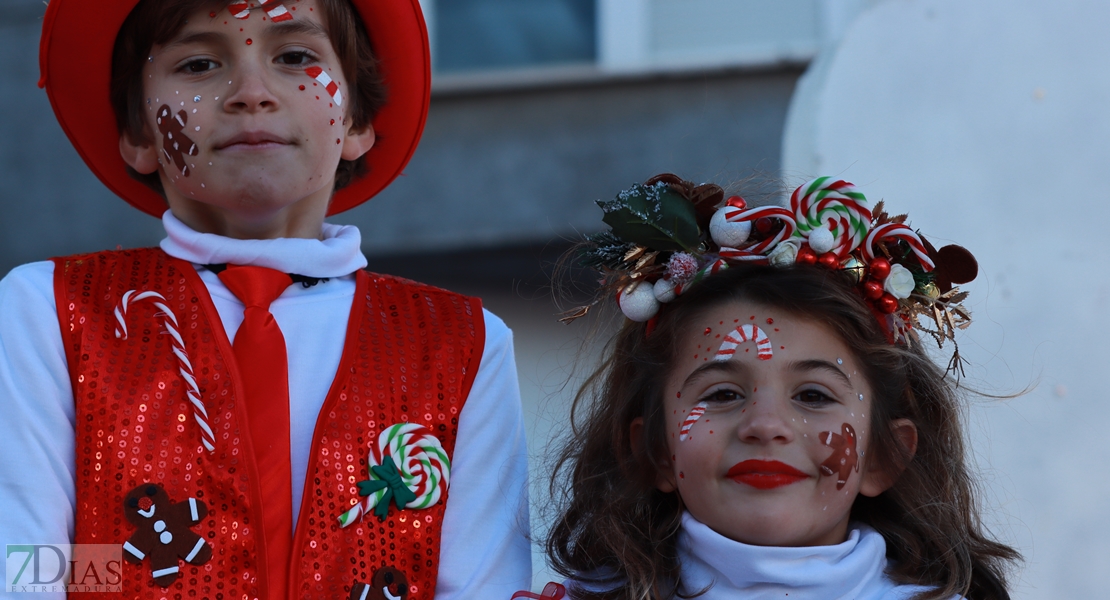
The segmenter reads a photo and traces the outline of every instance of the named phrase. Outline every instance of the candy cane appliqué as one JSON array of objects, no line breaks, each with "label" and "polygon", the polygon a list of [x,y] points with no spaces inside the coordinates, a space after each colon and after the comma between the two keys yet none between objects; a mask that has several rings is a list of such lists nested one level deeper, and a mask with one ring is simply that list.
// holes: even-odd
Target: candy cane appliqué
[{"label": "candy cane appliqu\u00e9", "polygon": [[724,340],[714,358],[715,361],[726,361],[732,358],[738,345],[743,342],[754,341],[757,347],[757,357],[762,360],[770,360],[773,355],[772,346],[768,337],[758,326],[751,324],[743,324],[725,336]]},{"label": "candy cane appliqu\u00e9", "polygon": [[680,428],[679,441],[685,441],[689,438],[689,433],[693,425],[699,420],[706,410],[707,406],[706,402],[702,401],[695,405],[690,411]]},{"label": "candy cane appliqu\u00e9", "polygon": [[175,314],[167,305],[165,297],[156,292],[131,290],[124,293],[114,312],[117,323],[115,334],[116,338],[122,340],[128,339],[126,319],[128,310],[132,304],[149,299],[160,312],[155,315],[161,317],[167,333],[171,336],[172,350],[178,362],[179,372],[186,384],[186,395],[193,408],[194,417],[201,430],[201,442],[209,452],[214,451],[214,435],[208,421],[208,417],[183,340],[178,330],[178,324]]},{"label": "candy cane appliqu\u00e9", "polygon": [[292,20],[292,16],[286,9],[282,3],[278,0],[267,0],[260,6],[270,18],[271,22],[275,23]]},{"label": "candy cane appliqu\u00e9", "polygon": [[320,66],[313,66],[305,69],[306,74],[316,80],[319,84],[323,86],[327,92],[333,99],[337,106],[342,106],[343,98],[342,92],[338,89],[338,85],[331,78]]}]

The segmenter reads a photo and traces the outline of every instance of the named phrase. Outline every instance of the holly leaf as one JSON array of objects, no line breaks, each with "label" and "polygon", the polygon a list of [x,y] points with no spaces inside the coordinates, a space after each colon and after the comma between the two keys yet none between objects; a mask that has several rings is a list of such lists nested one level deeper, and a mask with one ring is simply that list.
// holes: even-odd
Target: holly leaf
[{"label": "holly leaf", "polygon": [[650,186],[636,185],[619,193],[613,201],[597,201],[604,212],[603,221],[611,227],[614,235],[621,240],[645,246],[653,250],[670,251],[680,250],[695,251],[701,240],[701,232],[698,226],[695,208],[690,202],[665,182],[660,181]]}]

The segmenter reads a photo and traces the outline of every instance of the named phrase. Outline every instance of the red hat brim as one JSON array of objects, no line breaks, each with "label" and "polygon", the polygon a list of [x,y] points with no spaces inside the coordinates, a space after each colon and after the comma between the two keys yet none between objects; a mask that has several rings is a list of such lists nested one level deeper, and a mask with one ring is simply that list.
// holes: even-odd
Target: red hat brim
[{"label": "red hat brim", "polygon": [[[89,0],[51,0],[45,14],[40,49],[40,86],[45,88],[59,123],[87,165],[110,190],[139,209],[158,218],[167,208],[164,198],[129,176],[119,150],[119,136],[109,96],[112,52],[118,30],[138,0],[100,2]],[[348,210],[373,197],[399,176],[415,151],[424,127],[430,103],[431,75],[428,35],[418,0],[352,0],[369,33],[389,97],[373,121],[377,142],[362,160],[367,161],[368,173],[334,194],[328,215]]]}]

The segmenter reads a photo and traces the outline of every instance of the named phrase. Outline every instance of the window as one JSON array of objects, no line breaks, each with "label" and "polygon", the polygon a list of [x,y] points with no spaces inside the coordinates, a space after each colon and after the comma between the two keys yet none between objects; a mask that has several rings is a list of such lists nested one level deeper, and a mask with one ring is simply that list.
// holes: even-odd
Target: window
[{"label": "window", "polygon": [[434,65],[437,72],[445,73],[529,67],[574,63],[592,64],[596,59],[596,13],[595,0],[435,0],[433,36]]}]

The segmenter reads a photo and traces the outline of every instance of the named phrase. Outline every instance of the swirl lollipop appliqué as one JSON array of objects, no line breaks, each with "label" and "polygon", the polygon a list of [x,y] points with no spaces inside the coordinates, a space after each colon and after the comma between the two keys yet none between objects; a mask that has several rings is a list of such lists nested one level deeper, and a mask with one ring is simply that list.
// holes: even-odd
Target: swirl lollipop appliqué
[{"label": "swirl lollipop appliqu\u00e9", "polygon": [[401,423],[390,426],[379,434],[376,446],[371,447],[368,459],[370,479],[358,482],[359,495],[366,498],[338,517],[341,527],[346,527],[358,521],[367,513],[372,511],[380,518],[386,518],[391,501],[399,508],[425,509],[438,503],[448,489],[450,476],[450,460],[438,439],[424,426],[412,423]]}]

